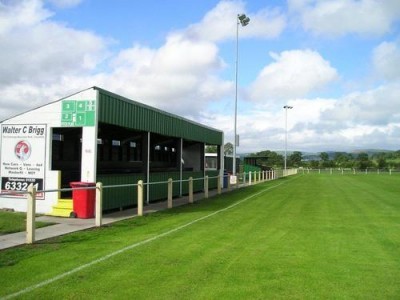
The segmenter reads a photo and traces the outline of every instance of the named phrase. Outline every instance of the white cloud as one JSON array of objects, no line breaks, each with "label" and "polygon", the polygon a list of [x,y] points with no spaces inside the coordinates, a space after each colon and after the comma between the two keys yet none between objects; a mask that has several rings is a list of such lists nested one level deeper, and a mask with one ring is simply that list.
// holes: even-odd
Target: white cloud
[{"label": "white cloud", "polygon": [[250,19],[251,17],[250,23],[246,28],[246,29],[241,32],[241,36],[248,37],[275,38],[282,34],[283,30],[286,28],[287,22],[286,17],[280,10],[276,9],[264,9],[255,14],[249,14]]},{"label": "white cloud", "polygon": [[24,0],[20,1],[16,1],[14,6],[11,1],[8,5],[0,1],[0,35],[11,34],[13,30],[29,30],[30,26],[34,26],[50,17],[52,13],[44,8],[43,9],[42,1],[38,0]]},{"label": "white cloud", "polygon": [[334,108],[330,109],[325,112],[321,121],[326,124],[330,123],[337,128],[350,127],[354,126],[356,124],[362,125],[381,126],[391,123],[400,123],[400,113],[398,109],[398,96],[400,93],[400,83],[393,83],[381,86],[375,89],[363,92],[354,92],[344,97],[338,101]]},{"label": "white cloud", "polygon": [[[303,118],[304,110],[299,116],[294,109],[291,115],[293,119],[294,124],[292,128],[291,139],[292,143],[298,149],[303,149],[319,147],[320,149],[325,146],[324,150],[346,150],[366,147],[380,149],[391,149],[395,150],[399,148],[398,139],[397,135],[400,129],[400,113],[397,113],[398,101],[398,95],[400,91],[400,84],[389,84],[364,92],[355,92],[338,99],[327,102],[325,106],[321,106],[322,101],[314,102],[311,98],[308,105],[315,105],[314,112],[314,121],[310,122],[310,118]],[[307,106],[306,102],[296,106],[294,107]],[[315,112],[316,107],[319,107],[319,113]]]},{"label": "white cloud", "polygon": [[0,111],[0,120],[11,117],[15,115],[26,111],[67,96],[89,87],[95,85],[96,79],[94,78],[102,76],[93,77],[63,76],[57,81],[40,86],[33,82],[14,83],[7,85],[2,88],[2,96],[0,100],[0,105],[2,108]]},{"label": "white cloud", "polygon": [[[7,6],[7,11],[13,14],[17,11],[23,11],[30,21],[28,27],[23,20],[7,27],[7,33],[0,36],[0,61],[2,68],[0,72],[0,85],[4,86],[11,99],[16,100],[13,104],[26,103],[28,98],[39,97],[43,104],[55,98],[46,99],[44,93],[38,90],[46,89],[46,96],[54,95],[95,85],[111,90],[130,98],[139,100],[174,113],[189,115],[197,115],[209,102],[222,97],[232,92],[232,82],[220,79],[218,76],[225,66],[218,53],[219,49],[213,41],[191,37],[186,30],[170,34],[166,39],[165,44],[158,48],[145,47],[138,44],[129,49],[123,49],[111,60],[106,72],[99,73],[99,64],[105,60],[106,40],[89,32],[72,29],[64,25],[50,21],[52,13],[44,8],[40,0],[33,0],[35,5],[28,5],[29,1]],[[226,6],[239,7],[232,2],[225,2]],[[224,6],[224,1],[217,6]],[[12,16],[7,19],[12,23]]]},{"label": "white cloud", "polygon": [[134,99],[141,99],[148,104],[177,113],[185,113],[189,112],[196,114],[213,99],[217,99],[231,91],[232,83],[217,78],[217,74],[224,68],[224,64],[218,54],[218,49],[215,44],[204,40],[191,40],[175,32],[169,36],[163,46],[157,49],[153,49],[137,45],[131,48],[121,51],[111,64],[114,69],[110,74],[105,74],[105,78],[100,84],[105,88],[116,91]]},{"label": "white cloud", "polygon": [[400,17],[400,2],[397,0],[387,0],[383,1],[375,0],[288,0],[289,9],[294,15],[299,14],[300,21],[305,29],[319,35],[339,36],[351,33],[366,35],[382,35],[390,32],[394,22]]},{"label": "white cloud", "polygon": [[[81,88],[82,83],[81,79],[91,74],[107,55],[107,41],[101,37],[89,32],[73,29],[61,24],[51,21],[52,12],[44,8],[42,1],[35,0],[13,1],[0,4],[0,84],[3,96],[0,100],[2,109],[0,119],[11,115],[13,106],[18,113],[22,110],[31,108],[34,104],[38,105],[55,100],[55,96],[61,96],[68,92]],[[85,87],[93,85],[93,80],[88,80]],[[63,85],[75,81],[77,85],[71,86]],[[79,80],[72,80],[74,76]]]},{"label": "white cloud", "polygon": [[[236,37],[236,14],[243,12],[250,16],[252,22],[245,28],[241,28],[240,37],[270,38],[279,36],[286,27],[286,18],[279,10],[269,9],[256,12],[247,12],[243,2],[222,1],[198,23],[168,35],[163,46],[151,48],[137,43],[131,47],[121,50],[106,61],[108,43],[105,39],[93,33],[75,29],[53,21],[52,12],[44,7],[42,1],[37,0],[23,1],[0,2],[0,83],[2,90],[0,119],[40,105],[85,88],[96,85],[133,99],[191,118],[225,132],[227,141],[232,141],[233,131],[233,81],[221,78],[226,66],[219,52],[219,42]],[[288,123],[289,135],[289,149],[304,150],[336,150],[367,145],[371,147],[394,149],[398,148],[398,137],[400,133],[400,115],[397,111],[398,96],[400,92],[399,73],[399,45],[395,42],[383,42],[373,51],[373,62],[377,71],[392,82],[370,91],[353,92],[337,99],[306,98],[320,90],[339,77],[338,73],[328,60],[313,50],[290,50],[270,54],[274,61],[263,68],[247,91],[256,106],[246,103],[238,115],[238,132],[242,138],[238,152],[253,152],[265,149],[282,150],[284,145],[284,112],[281,103],[295,106],[289,113]],[[397,13],[398,1],[385,1],[373,16],[371,24],[364,22],[362,10],[369,11],[377,1],[340,1],[290,0],[291,13],[302,15],[306,29],[319,34],[340,35],[349,33],[378,34],[389,31]],[[343,10],[343,6],[356,10],[352,22]],[[76,5],[79,1],[61,1],[57,4]],[[387,18],[381,25],[375,24],[384,14]],[[326,20],[321,16],[321,12],[326,12]],[[390,4],[392,13],[388,13]],[[229,97],[230,101],[222,102]]]},{"label": "white cloud", "polygon": [[330,82],[338,78],[338,75],[335,69],[331,67],[329,62],[323,59],[319,53],[309,50],[293,50],[289,51],[285,51],[279,54],[273,53],[269,54],[276,61],[268,65],[262,70],[255,81],[252,85],[250,90],[251,98],[256,101],[261,101],[281,99],[287,99],[306,96],[309,93],[321,88]]},{"label": "white cloud", "polygon": [[[240,137],[240,146],[238,149],[239,153],[255,152],[266,149],[275,150],[280,150],[284,149],[285,132],[285,112],[282,106],[276,107],[272,107],[269,105],[257,105],[257,107],[245,112],[239,109],[237,126]],[[317,98],[315,99],[292,99],[287,103],[294,108],[288,111],[288,130],[290,138],[289,149],[306,150],[312,142],[318,144],[322,135],[329,135],[333,134],[329,132],[324,133],[316,129],[325,111],[333,108],[337,99],[327,99]],[[225,134],[225,142],[233,142],[233,110],[231,115],[227,115],[223,113],[218,114],[211,112],[198,121],[223,130]]]},{"label": "white cloud", "polygon": [[[349,151],[353,149],[371,148],[399,150],[398,137],[400,133],[400,113],[398,113],[398,96],[400,92],[400,84],[391,83],[368,91],[352,93],[336,99],[311,98],[294,99],[288,100],[287,104],[292,105],[293,109],[288,111],[288,149],[304,151]],[[285,138],[285,114],[282,106],[276,107],[269,105],[257,105],[257,108],[246,112],[239,111],[238,118],[238,132],[241,137],[241,142],[238,153],[256,152],[264,149],[277,150],[283,150]],[[204,118],[200,121],[225,131],[226,142],[233,140],[233,119],[222,115],[212,114],[211,118]]]},{"label": "white cloud", "polygon": [[217,42],[222,40],[235,38],[236,34],[237,18],[238,13],[244,13],[251,19],[249,25],[241,30],[240,37],[250,37],[273,38],[279,36],[286,27],[286,17],[278,9],[266,9],[253,13],[247,13],[243,2],[222,1],[217,4],[217,6],[206,14],[200,23],[192,24],[185,32],[185,34],[188,38],[203,39]]},{"label": "white cloud", "polygon": [[373,61],[375,69],[386,79],[391,80],[400,78],[400,48],[398,44],[394,42],[383,42],[373,50]]},{"label": "white cloud", "polygon": [[[57,81],[63,76],[74,74],[85,74],[95,68],[106,56],[106,43],[104,39],[89,32],[75,30],[57,23],[51,22],[48,18],[51,14],[41,6],[40,1],[20,1],[14,6],[10,5],[5,7],[3,14],[5,18],[5,25],[0,31],[0,78],[0,86],[13,83],[27,82],[40,84]],[[13,21],[13,14],[19,14]]]}]

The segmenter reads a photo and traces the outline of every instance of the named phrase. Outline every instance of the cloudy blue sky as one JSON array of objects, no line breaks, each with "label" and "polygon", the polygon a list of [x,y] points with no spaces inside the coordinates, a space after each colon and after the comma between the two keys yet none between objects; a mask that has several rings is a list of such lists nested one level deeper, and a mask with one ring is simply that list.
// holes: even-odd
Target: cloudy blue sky
[{"label": "cloudy blue sky", "polygon": [[268,149],[277,151],[284,149],[285,127],[284,104],[295,107],[288,111],[288,149],[302,151],[349,151],[357,149],[400,149],[400,0],[350,0],[226,1],[204,0],[200,1],[180,0],[0,0],[0,120],[95,85],[124,96],[225,131],[225,142],[233,141],[233,126],[235,94],[236,17],[238,13],[246,13],[251,19],[249,26],[239,28],[238,130],[240,136],[239,153],[254,152]]}]

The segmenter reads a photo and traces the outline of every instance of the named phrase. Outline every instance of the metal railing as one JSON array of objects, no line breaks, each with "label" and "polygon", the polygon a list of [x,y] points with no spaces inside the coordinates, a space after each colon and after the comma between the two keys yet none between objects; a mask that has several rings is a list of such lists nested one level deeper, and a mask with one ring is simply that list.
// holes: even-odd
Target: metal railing
[{"label": "metal railing", "polygon": [[209,187],[208,183],[210,179],[217,179],[217,194],[221,194],[224,188],[227,191],[271,180],[274,180],[286,176],[297,174],[297,170],[293,170],[285,172],[283,170],[277,171],[258,171],[238,174],[233,184],[233,177],[229,174],[214,176],[208,176],[193,179],[193,177],[183,180],[174,180],[170,177],[167,181],[155,182],[151,182],[147,183],[140,179],[137,183],[102,186],[101,181],[92,186],[65,188],[61,189],[41,190],[37,190],[32,183],[26,191],[13,191],[0,193],[0,197],[7,196],[26,195],[27,203],[27,209],[26,228],[27,234],[26,243],[31,244],[35,242],[35,233],[36,193],[68,192],[82,190],[95,190],[95,227],[101,227],[103,222],[103,213],[102,209],[103,189],[109,189],[127,187],[137,187],[137,215],[142,217],[143,211],[144,189],[146,185],[152,185],[167,184],[168,188],[166,197],[167,201],[167,209],[173,208],[173,183],[188,182],[188,203],[194,203],[193,182],[197,180],[204,180],[204,198],[209,198]]},{"label": "metal railing", "polygon": [[343,175],[350,174],[354,175],[359,174],[367,174],[365,175],[372,174],[382,175],[386,174],[389,175],[396,174],[400,174],[400,169],[377,168],[368,168],[364,169],[350,168],[319,168],[317,169],[305,168],[303,169],[299,169],[298,173],[299,172],[303,174],[341,174]]}]

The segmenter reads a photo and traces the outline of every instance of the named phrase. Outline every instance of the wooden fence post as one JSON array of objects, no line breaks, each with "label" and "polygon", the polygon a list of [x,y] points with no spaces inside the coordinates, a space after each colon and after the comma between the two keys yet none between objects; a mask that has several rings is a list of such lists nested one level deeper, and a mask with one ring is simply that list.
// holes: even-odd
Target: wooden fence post
[{"label": "wooden fence post", "polygon": [[219,174],[217,177],[217,193],[220,194],[221,194],[221,189],[222,191],[221,184],[221,177]]},{"label": "wooden fence post", "polygon": [[137,186],[137,215],[139,216],[143,216],[143,180],[139,180]]},{"label": "wooden fence post", "polygon": [[95,212],[95,223],[96,227],[101,227],[102,225],[102,206],[103,186],[101,182],[98,182],[96,185],[96,193]]},{"label": "wooden fence post", "polygon": [[169,209],[173,207],[172,199],[173,191],[173,182],[172,178],[169,178],[168,181],[168,207]]},{"label": "wooden fence post", "polygon": [[189,177],[189,203],[193,203],[193,178],[191,177]]},{"label": "wooden fence post", "polygon": [[209,179],[208,175],[205,176],[204,185],[204,191],[206,200],[208,197],[209,199],[209,186],[208,188],[209,183],[208,179]]}]

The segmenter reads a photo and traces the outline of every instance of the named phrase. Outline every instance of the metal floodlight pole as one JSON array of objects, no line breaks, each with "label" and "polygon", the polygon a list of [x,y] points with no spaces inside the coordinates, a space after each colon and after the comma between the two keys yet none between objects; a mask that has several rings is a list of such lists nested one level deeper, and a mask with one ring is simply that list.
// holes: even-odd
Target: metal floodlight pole
[{"label": "metal floodlight pole", "polygon": [[284,168],[285,172],[287,168],[287,139],[288,135],[287,130],[287,110],[293,108],[293,106],[284,105],[286,106],[282,107],[285,109],[285,144],[284,161]]},{"label": "metal floodlight pole", "polygon": [[238,14],[237,16],[236,45],[236,53],[235,74],[235,101],[234,122],[234,135],[233,156],[233,166],[232,171],[233,175],[236,175],[236,156],[237,136],[237,112],[238,84],[238,71],[239,49],[239,25],[240,23],[243,27],[248,25],[251,19],[244,14]]}]

